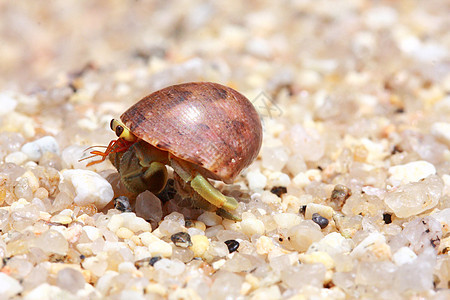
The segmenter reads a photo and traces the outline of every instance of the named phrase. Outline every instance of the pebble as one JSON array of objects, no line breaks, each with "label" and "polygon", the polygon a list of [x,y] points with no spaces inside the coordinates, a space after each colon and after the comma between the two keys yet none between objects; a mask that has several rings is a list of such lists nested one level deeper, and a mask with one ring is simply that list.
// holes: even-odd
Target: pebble
[{"label": "pebble", "polygon": [[58,214],[59,215],[55,215],[50,218],[50,222],[65,225],[70,224],[72,222],[72,218],[69,216]]},{"label": "pebble", "polygon": [[[241,229],[243,233],[250,237],[256,234],[260,235],[264,234],[265,230],[265,226],[263,222],[252,215],[249,217],[244,217],[243,213],[241,224]],[[248,214],[244,214],[246,215],[248,216]]]},{"label": "pebble", "polygon": [[280,213],[278,214],[274,214],[273,216],[274,220],[279,228],[290,228],[301,223],[302,222],[302,218],[297,214],[293,213]]},{"label": "pebble", "polygon": [[386,237],[382,234],[378,232],[372,232],[362,241],[355,247],[351,253],[351,256],[355,258],[359,258],[367,256],[367,251],[371,251],[376,257],[386,259],[391,259],[391,251],[389,246],[386,242]]},{"label": "pebble", "polygon": [[171,236],[171,240],[176,246],[186,248],[192,246],[192,243],[191,238],[189,234],[185,232],[179,232],[177,233],[176,233]]},{"label": "pebble", "polygon": [[287,193],[287,188],[284,186],[273,186],[275,187],[271,188],[270,192],[278,196],[279,197],[283,196],[282,195]]},{"label": "pebble", "polygon": [[234,240],[227,240],[224,242],[227,246],[230,254],[231,253],[232,253],[238,250],[239,246],[240,245],[238,241]]},{"label": "pebble", "polygon": [[325,218],[329,220],[331,220],[334,212],[332,208],[326,205],[319,204],[313,203],[309,203],[306,207],[305,215],[305,219],[312,219],[313,215],[316,213]]},{"label": "pebble", "polygon": [[151,231],[151,226],[148,222],[141,218],[136,216],[133,212],[125,212],[125,213],[113,215],[106,226],[113,232],[116,232],[121,227],[127,228],[135,233],[145,231]]},{"label": "pebble", "polygon": [[45,152],[51,152],[59,155],[59,147],[58,143],[54,137],[50,136],[46,136],[31,142],[27,143],[22,146],[21,150],[24,154],[28,156],[28,158],[36,162],[40,159]]},{"label": "pebble", "polygon": [[437,138],[438,139],[444,142],[445,144],[450,145],[450,123],[444,122],[437,122],[432,125],[430,130],[431,134]]},{"label": "pebble", "polygon": [[208,238],[204,235],[193,235],[192,237],[191,235],[192,246],[188,247],[194,252],[194,256],[197,257],[202,257],[208,248],[210,243],[209,242]]},{"label": "pebble", "polygon": [[141,217],[146,220],[153,221],[157,223],[161,221],[163,214],[162,209],[161,200],[149,191],[145,191],[139,194],[136,198],[135,210],[137,216]]},{"label": "pebble", "polygon": [[168,243],[162,240],[158,240],[151,242],[148,246],[152,256],[170,257],[172,254],[172,250],[173,252],[172,246]]},{"label": "pebble", "polygon": [[261,236],[257,241],[255,247],[256,245],[256,252],[260,255],[268,254],[270,252],[277,247],[275,245],[273,242],[272,238],[270,238],[266,236]]},{"label": "pebble", "polygon": [[196,219],[201,222],[202,222],[207,226],[213,226],[220,225],[222,222],[222,218],[216,214],[212,212],[205,211]]},{"label": "pebble", "polygon": [[84,288],[85,284],[85,280],[82,273],[79,271],[72,268],[65,268],[61,270],[57,273],[57,275],[56,282],[57,286],[70,292],[74,294],[79,290]]},{"label": "pebble", "polygon": [[120,196],[114,199],[114,208],[122,212],[130,212],[132,211],[129,199],[125,196]]},{"label": "pebble", "polygon": [[393,166],[389,168],[388,172],[390,176],[388,180],[392,186],[398,186],[402,184],[406,184],[412,182],[417,182],[431,175],[436,174],[436,170],[433,164],[426,161],[416,161],[405,164],[401,165]]},{"label": "pebble", "polygon": [[417,258],[417,256],[414,252],[413,250],[412,250],[408,247],[402,247],[396,251],[393,255],[392,258],[394,263],[398,266],[400,266],[407,263],[411,263],[413,260]]},{"label": "pebble", "polygon": [[19,281],[13,278],[2,272],[0,272],[0,295],[3,297],[8,298],[13,297],[22,292],[23,288]]},{"label": "pebble", "polygon": [[155,235],[148,231],[146,231],[142,233],[138,235],[138,236],[143,244],[146,246],[149,246],[151,243],[156,241],[160,239],[159,238],[155,236]]},{"label": "pebble", "polygon": [[93,203],[98,209],[102,209],[112,200],[114,193],[111,184],[105,179],[95,172],[88,170],[74,169],[72,170],[63,170],[61,173],[65,181],[69,182],[75,188],[76,195],[74,199],[75,204],[79,206],[85,206]]},{"label": "pebble", "polygon": [[303,252],[307,251],[311,244],[319,241],[323,238],[323,234],[319,226],[310,220],[306,221],[303,221],[299,224],[289,229],[287,234],[291,245],[293,246],[295,250],[299,252]]},{"label": "pebble", "polygon": [[5,157],[5,162],[8,163],[13,163],[17,165],[21,165],[28,160],[28,155],[20,151],[16,151],[9,154]]},{"label": "pebble", "polygon": [[317,213],[313,213],[312,217],[312,221],[319,225],[321,229],[323,229],[327,227],[329,223],[329,220],[327,218],[323,217],[319,214]]},{"label": "pebble", "polygon": [[130,239],[135,234],[131,230],[125,227],[121,227],[115,232],[118,237],[122,239]]},{"label": "pebble", "polygon": [[91,226],[87,225],[88,226],[83,226],[83,230],[86,234],[88,238],[92,241],[94,241],[101,237],[101,233],[99,229],[96,227]]},{"label": "pebble", "polygon": [[353,247],[353,243],[351,239],[347,239],[337,232],[331,232],[323,238],[317,242],[313,243],[309,248],[307,252],[308,253],[316,251],[320,251],[325,252],[333,256],[337,254],[341,254],[350,252]]},{"label": "pebble", "polygon": [[182,262],[176,259],[172,260],[164,258],[161,259],[154,263],[154,266],[155,270],[160,270],[164,271],[170,276],[177,276],[183,273],[186,268],[186,265]]},{"label": "pebble", "polygon": [[249,186],[250,189],[255,191],[264,189],[267,184],[267,177],[264,175],[258,170],[256,171],[249,171],[246,176]]},{"label": "pebble", "polygon": [[420,182],[412,182],[401,186],[387,193],[384,201],[389,208],[394,212],[397,217],[406,218],[420,213],[436,206],[443,192],[444,184],[443,180],[438,175],[431,175]]},{"label": "pebble", "polygon": [[335,263],[333,259],[327,252],[317,251],[318,252],[307,253],[303,253],[299,254],[299,260],[303,263],[310,264],[319,263],[323,264],[329,271],[335,267]]}]

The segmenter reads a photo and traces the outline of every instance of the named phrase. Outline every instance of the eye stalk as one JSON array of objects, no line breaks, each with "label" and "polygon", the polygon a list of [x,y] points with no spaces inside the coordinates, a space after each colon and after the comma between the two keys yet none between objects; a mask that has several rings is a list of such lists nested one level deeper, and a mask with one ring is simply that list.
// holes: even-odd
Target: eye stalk
[{"label": "eye stalk", "polygon": [[132,133],[131,132],[128,127],[125,126],[121,121],[116,119],[112,119],[110,123],[110,128],[115,132],[118,137],[123,139],[129,142],[133,142],[137,139],[135,135]]}]

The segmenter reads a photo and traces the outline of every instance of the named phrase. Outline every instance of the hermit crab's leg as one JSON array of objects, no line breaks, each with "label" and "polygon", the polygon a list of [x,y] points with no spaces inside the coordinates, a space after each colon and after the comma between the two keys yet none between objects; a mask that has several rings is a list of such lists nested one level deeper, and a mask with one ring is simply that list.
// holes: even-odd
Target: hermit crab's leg
[{"label": "hermit crab's leg", "polygon": [[143,142],[138,142],[131,146],[121,157],[118,169],[124,184],[129,190],[135,193],[140,193],[146,190],[148,190],[156,194],[162,191],[166,184],[168,177],[165,161],[167,160],[167,154]]},{"label": "hermit crab's leg", "polygon": [[177,183],[180,184],[179,195],[183,198],[178,204],[183,207],[194,207],[199,208],[203,210],[215,212],[218,215],[224,218],[236,221],[241,221],[241,218],[221,208],[219,208],[208,201],[193,189],[189,182],[182,180],[180,176],[174,171],[174,178]]},{"label": "hermit crab's leg", "polygon": [[209,202],[218,208],[222,209],[227,211],[236,209],[238,205],[237,200],[232,197],[225,196],[211,184],[208,180],[195,170],[190,170],[189,165],[181,160],[171,157],[171,164],[175,172],[186,182],[190,182],[191,187],[202,197]]}]

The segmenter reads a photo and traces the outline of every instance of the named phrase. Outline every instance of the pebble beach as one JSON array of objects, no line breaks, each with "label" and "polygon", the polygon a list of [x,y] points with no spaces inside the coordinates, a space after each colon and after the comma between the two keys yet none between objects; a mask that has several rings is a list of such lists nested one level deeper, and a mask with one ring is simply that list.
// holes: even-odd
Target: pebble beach
[{"label": "pebble beach", "polygon": [[[194,299],[443,299],[450,299],[450,2],[441,0],[413,1],[326,0],[240,1],[69,1],[3,1],[0,5],[0,299]],[[109,123],[146,95],[174,84],[205,81],[219,83],[237,90],[252,102],[263,125],[263,144],[256,160],[231,183],[211,181],[219,191],[238,200],[237,222],[180,202],[180,191],[170,167],[167,187],[157,195],[148,191],[135,195],[125,188],[114,165],[109,160],[88,166],[89,146],[100,148],[116,138]]]}]

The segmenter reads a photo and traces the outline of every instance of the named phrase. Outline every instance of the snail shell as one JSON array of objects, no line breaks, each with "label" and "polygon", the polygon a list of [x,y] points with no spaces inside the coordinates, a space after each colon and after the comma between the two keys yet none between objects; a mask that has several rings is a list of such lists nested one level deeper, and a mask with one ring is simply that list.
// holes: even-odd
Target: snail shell
[{"label": "snail shell", "polygon": [[135,136],[162,150],[168,151],[173,155],[191,163],[193,167],[197,169],[208,177],[226,182],[231,183],[242,170],[252,163],[257,156],[262,142],[262,128],[259,116],[252,104],[247,98],[233,89],[216,83],[204,82],[192,82],[167,87],[148,95],[124,112],[120,118]]}]

